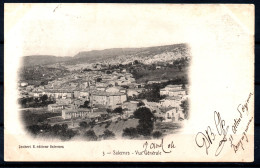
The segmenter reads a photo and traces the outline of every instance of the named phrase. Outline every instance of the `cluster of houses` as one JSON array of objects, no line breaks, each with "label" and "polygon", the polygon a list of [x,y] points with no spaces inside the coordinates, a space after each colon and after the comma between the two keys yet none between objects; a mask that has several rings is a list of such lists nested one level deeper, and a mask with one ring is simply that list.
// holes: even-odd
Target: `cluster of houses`
[{"label": "cluster of houses", "polygon": [[181,121],[185,119],[184,115],[183,110],[180,105],[181,105],[181,102],[187,99],[188,99],[188,90],[185,85],[167,85],[166,87],[160,90],[160,95],[165,96],[167,97],[159,101],[159,103],[162,108],[165,108],[164,113],[165,111],[165,115],[164,117],[166,122],[171,121]]},{"label": "cluster of houses", "polygon": [[[124,115],[129,116],[138,108],[138,101],[130,101],[131,97],[135,97],[144,91],[145,83],[137,84],[131,73],[129,73],[124,70],[116,71],[116,70],[112,72],[92,71],[78,73],[51,81],[49,81],[47,85],[36,87],[24,82],[20,83],[20,90],[23,96],[39,97],[43,95],[47,95],[49,99],[53,99],[57,103],[48,105],[48,110],[51,112],[62,112],[62,119],[85,118],[96,118],[107,115],[107,109],[114,109],[120,106],[124,111]],[[166,98],[157,103],[153,102],[147,102],[146,100],[142,100],[145,104],[148,107],[154,111],[156,111],[155,115],[163,118],[165,122],[174,121],[180,121],[184,119],[184,116],[180,105],[183,100],[187,99],[187,89],[182,86],[184,85],[169,85],[160,90],[160,95],[164,95]],[[150,81],[146,84],[158,83],[158,81]],[[95,68],[99,68],[98,64]]]}]

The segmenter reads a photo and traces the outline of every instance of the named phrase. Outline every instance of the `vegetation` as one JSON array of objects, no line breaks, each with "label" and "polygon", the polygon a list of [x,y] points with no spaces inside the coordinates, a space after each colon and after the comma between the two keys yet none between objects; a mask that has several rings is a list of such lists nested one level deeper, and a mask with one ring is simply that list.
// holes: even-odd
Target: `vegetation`
[{"label": "vegetation", "polygon": [[129,128],[125,128],[123,131],[123,132],[122,136],[125,137],[129,137],[131,139],[139,137],[138,132],[136,128],[131,127]]},{"label": "vegetation", "polygon": [[183,110],[184,115],[185,119],[188,119],[189,117],[189,103],[188,99],[184,100],[183,100],[180,105]]},{"label": "vegetation", "polygon": [[157,139],[162,137],[162,132],[158,131],[156,131],[152,133],[153,138],[156,138]]},{"label": "vegetation", "polygon": [[113,113],[122,114],[123,112],[123,111],[122,107],[118,107],[116,108],[111,112]]},{"label": "vegetation", "polygon": [[33,110],[35,111],[28,110],[24,110],[21,112],[22,116],[21,116],[24,122],[24,123],[26,126],[39,124],[40,123],[46,121],[46,119],[52,117],[61,116],[61,113],[46,112],[46,110],[42,109],[40,110]]},{"label": "vegetation", "polygon": [[79,123],[79,125],[81,129],[85,129],[89,127],[90,125],[85,121],[83,121]]},{"label": "vegetation", "polygon": [[26,66],[19,70],[20,75],[19,73],[20,80],[25,81],[29,83],[29,85],[33,85],[37,86],[42,85],[46,85],[48,82],[60,77],[66,76],[67,75],[71,73],[68,70],[61,66],[57,68],[44,66],[38,66],[38,65],[36,66],[26,67]]},{"label": "vegetation", "polygon": [[22,98],[18,100],[18,102],[23,108],[27,108],[31,107],[35,108],[40,107],[44,107],[50,104],[54,104],[55,102],[54,100],[50,99],[49,99],[47,95],[45,95],[38,97],[34,97]]},{"label": "vegetation", "polygon": [[111,125],[112,121],[108,121],[105,126],[105,128],[107,128]]},{"label": "vegetation", "polygon": [[165,96],[161,96],[160,93],[160,87],[157,85],[150,85],[153,86],[148,89],[144,91],[137,96],[138,99],[145,99],[150,102],[158,102],[162,99],[166,97]]},{"label": "vegetation", "polygon": [[89,101],[85,101],[84,104],[79,106],[81,108],[90,108],[90,104],[89,106],[90,102]]},{"label": "vegetation", "polygon": [[188,66],[189,66],[190,61],[189,61],[188,57],[183,57],[181,58],[180,58],[176,60],[173,61],[174,68],[175,67],[179,69],[179,71],[181,71]]},{"label": "vegetation", "polygon": [[139,125],[137,127],[138,134],[142,135],[147,136],[151,135],[151,133],[153,130],[153,120],[154,116],[152,112],[151,112],[149,108],[145,107],[142,107],[138,109],[134,112],[134,117],[139,119]]},{"label": "vegetation", "polygon": [[140,107],[146,105],[141,101],[139,101],[137,105],[137,107]]},{"label": "vegetation", "polygon": [[134,117],[140,120],[144,120],[146,121],[150,120],[154,117],[152,113],[149,108],[145,107],[141,107],[137,109],[134,113]]},{"label": "vegetation", "polygon": [[114,139],[115,138],[115,134],[111,131],[107,129],[103,132],[102,138],[103,136],[103,139],[107,140],[108,139]]},{"label": "vegetation", "polygon": [[72,138],[73,137],[79,133],[70,129],[68,129],[68,125],[66,124],[64,124],[60,125],[56,124],[53,126],[52,126],[48,124],[44,124],[42,125],[32,125],[27,127],[27,130],[35,136],[38,135],[47,134],[51,136],[60,138],[62,140],[68,140]]},{"label": "vegetation", "polygon": [[88,130],[84,135],[85,138],[90,141],[97,141],[98,138],[93,130]]}]

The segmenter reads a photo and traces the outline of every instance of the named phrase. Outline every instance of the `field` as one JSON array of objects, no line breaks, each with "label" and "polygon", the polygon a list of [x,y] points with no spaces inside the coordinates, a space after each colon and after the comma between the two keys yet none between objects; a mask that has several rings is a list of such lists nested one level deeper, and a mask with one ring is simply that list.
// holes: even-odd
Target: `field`
[{"label": "field", "polygon": [[48,112],[46,108],[43,108],[39,109],[35,109],[25,110],[21,110],[21,117],[25,125],[26,126],[38,124],[38,122],[40,122],[44,121],[48,118],[57,116],[61,116],[61,113],[58,113]]},{"label": "field", "polygon": [[99,125],[95,125],[93,128],[93,129],[97,136],[102,135],[105,130],[107,129],[111,131],[115,134],[116,137],[121,137],[124,129],[127,128],[132,127],[136,128],[136,127],[138,124],[138,119],[128,119],[127,121],[121,120],[117,122],[113,122],[108,126],[110,127],[105,128],[106,126],[106,124]]},{"label": "field", "polygon": [[155,125],[154,131],[160,131],[164,134],[172,134],[178,132],[182,126],[181,123],[165,122],[157,122]]},{"label": "field", "polygon": [[[117,122],[112,122],[109,126],[108,128],[104,128],[106,127],[106,124],[99,125],[95,125],[93,128],[93,129],[97,136],[102,135],[105,130],[108,129],[114,133],[116,137],[122,137],[123,130],[126,128],[130,128],[131,127],[136,128],[138,124],[138,119],[128,119],[127,121],[123,121],[123,120]],[[154,131],[161,131],[164,135],[171,134],[178,132],[182,126],[180,123],[164,122],[159,122],[155,123]]]},{"label": "field", "polygon": [[137,83],[144,83],[148,81],[168,80],[173,79],[184,77],[185,79],[188,75],[188,69],[184,69],[181,71],[180,71],[176,68],[169,68],[165,69],[149,70],[143,70],[135,73],[139,77],[136,80]]}]

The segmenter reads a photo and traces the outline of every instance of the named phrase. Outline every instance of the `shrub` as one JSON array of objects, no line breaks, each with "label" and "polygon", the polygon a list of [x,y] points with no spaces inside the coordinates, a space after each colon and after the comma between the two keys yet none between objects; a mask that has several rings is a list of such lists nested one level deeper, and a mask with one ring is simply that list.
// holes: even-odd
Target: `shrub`
[{"label": "shrub", "polygon": [[93,130],[89,130],[83,135],[85,136],[87,140],[92,141],[96,141],[98,138]]},{"label": "shrub", "polygon": [[123,137],[127,137],[132,138],[130,139],[137,138],[139,136],[138,133],[138,132],[136,128],[131,127],[129,128],[125,128],[123,131],[122,137],[123,135]]},{"label": "shrub", "polygon": [[152,133],[153,138],[159,139],[158,138],[162,137],[162,132],[158,131],[156,131]]},{"label": "shrub", "polygon": [[89,125],[86,121],[85,121],[83,121],[79,123],[80,128],[84,129],[90,126]]},{"label": "shrub", "polygon": [[122,107],[118,107],[114,109],[113,112],[114,113],[122,114],[123,112],[123,111]]},{"label": "shrub", "polygon": [[111,124],[111,122],[107,122],[105,128],[108,128]]},{"label": "shrub", "polygon": [[141,101],[139,102],[138,102],[137,106],[140,107],[146,105]]},{"label": "shrub", "polygon": [[105,139],[111,139],[115,138],[115,134],[111,131],[107,129],[106,129],[103,134],[102,137]]},{"label": "shrub", "polygon": [[189,103],[188,99],[184,100],[183,100],[180,105],[183,110],[184,115],[185,119],[188,119],[189,117]]}]

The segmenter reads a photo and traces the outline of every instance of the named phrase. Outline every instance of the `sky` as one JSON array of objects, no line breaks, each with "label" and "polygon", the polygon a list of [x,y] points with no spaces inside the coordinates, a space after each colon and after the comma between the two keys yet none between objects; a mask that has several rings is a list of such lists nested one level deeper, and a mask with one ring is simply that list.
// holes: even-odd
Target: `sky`
[{"label": "sky", "polygon": [[82,51],[96,50],[110,48],[133,47],[144,47],[173,44],[177,43],[188,42],[185,38],[185,31],[184,27],[189,27],[190,21],[187,20],[192,16],[185,15],[185,12],[180,15],[182,9],[177,7],[171,8],[166,5],[123,5],[125,4],[117,5],[113,4],[105,5],[81,4],[32,4],[28,5],[24,4],[10,11],[9,17],[16,18],[16,22],[10,23],[8,28],[12,29],[17,38],[19,37],[20,44],[22,45],[23,55],[39,55],[73,56]]},{"label": "sky", "polygon": [[211,21],[221,8],[207,5],[202,7],[198,5],[194,6],[190,5],[152,4],[5,4],[5,37],[12,46],[21,51],[21,56],[30,55],[44,55],[67,56],[73,56],[82,51],[98,50],[110,48],[141,47],[145,47],[165,45],[180,43],[190,43],[191,37],[195,40],[199,40],[201,36],[195,34],[206,32],[208,17]]}]

